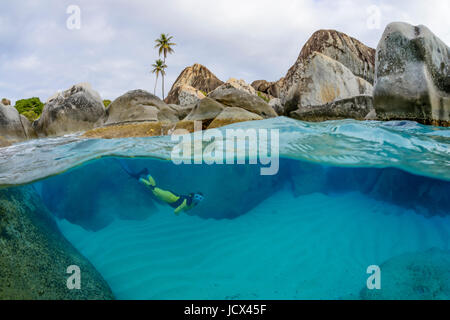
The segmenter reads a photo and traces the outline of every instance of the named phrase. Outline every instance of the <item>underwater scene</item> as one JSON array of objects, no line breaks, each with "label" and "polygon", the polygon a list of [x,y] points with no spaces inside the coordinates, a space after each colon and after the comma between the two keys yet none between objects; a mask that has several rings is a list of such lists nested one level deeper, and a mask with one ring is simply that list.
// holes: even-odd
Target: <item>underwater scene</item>
[{"label": "underwater scene", "polygon": [[[382,122],[345,120],[311,123],[280,117],[267,120],[234,124],[218,130],[261,128],[279,131],[279,155],[276,174],[261,175],[263,163],[251,164],[247,155],[243,164],[176,164],[169,160],[176,142],[169,137],[129,138],[105,140],[84,138],[74,135],[28,141],[5,148],[0,153],[0,203],[4,212],[9,212],[6,204],[15,206],[15,210],[30,209],[33,229],[22,222],[15,227],[25,236],[30,231],[30,246],[41,240],[52,243],[55,252],[46,252],[55,263],[80,265],[82,284],[101,299],[106,293],[98,286],[98,280],[118,299],[273,299],[450,299],[450,129],[423,125],[407,121]],[[58,251],[69,249],[81,253],[68,255],[80,262],[59,261]],[[379,270],[378,288],[370,287],[371,270]],[[57,271],[28,269],[31,277],[47,271],[49,277]],[[14,230],[3,228],[0,221],[0,234],[11,237]],[[185,206],[195,203],[193,209],[176,211],[185,200]],[[15,249],[7,254],[20,256],[20,247]],[[37,236],[36,226],[45,225]],[[52,291],[58,285],[49,280]],[[245,155],[249,147],[237,151]],[[173,202],[166,200],[177,195]],[[43,254],[37,251],[36,260]],[[14,219],[6,214],[3,219]]]}]

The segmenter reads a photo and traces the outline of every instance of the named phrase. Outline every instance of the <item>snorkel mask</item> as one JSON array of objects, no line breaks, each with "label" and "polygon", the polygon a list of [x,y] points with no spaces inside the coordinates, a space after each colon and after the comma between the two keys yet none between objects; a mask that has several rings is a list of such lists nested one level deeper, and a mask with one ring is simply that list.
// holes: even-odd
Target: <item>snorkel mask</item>
[{"label": "snorkel mask", "polygon": [[204,199],[204,198],[203,194],[199,192],[200,193],[195,193],[193,194],[193,198],[192,198],[195,203],[197,204],[203,201]]}]

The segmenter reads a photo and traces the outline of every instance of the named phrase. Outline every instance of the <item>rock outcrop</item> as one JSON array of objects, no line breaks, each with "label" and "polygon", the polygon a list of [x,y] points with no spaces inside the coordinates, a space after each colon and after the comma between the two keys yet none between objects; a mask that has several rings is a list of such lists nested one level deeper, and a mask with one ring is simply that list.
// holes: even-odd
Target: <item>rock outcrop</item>
[{"label": "rock outcrop", "polygon": [[182,106],[174,104],[170,104],[169,106],[173,111],[174,109],[175,113],[179,120],[181,120],[185,118],[192,110],[195,106],[197,104],[193,104]]},{"label": "rock outcrop", "polygon": [[281,78],[281,79],[275,82],[269,82],[265,80],[257,80],[253,82],[252,82],[251,86],[257,91],[261,92],[269,96],[270,97],[279,98],[280,96],[280,92],[283,85],[284,78]]},{"label": "rock outcrop", "polygon": [[11,142],[0,136],[0,148],[7,147],[12,145],[12,142]]},{"label": "rock outcrop", "polygon": [[[341,63],[345,66],[355,75],[373,84],[374,78],[375,58],[376,50],[365,45],[358,40],[335,30],[319,30],[314,33],[305,44],[296,63],[297,64],[306,59],[315,52],[319,52]],[[295,72],[296,66],[294,65],[288,73],[287,78],[290,78],[290,71]]]},{"label": "rock outcrop", "polygon": [[86,83],[82,83],[74,86],[67,90],[56,94],[47,101],[44,107],[42,114],[39,119],[33,123],[35,129],[38,135],[51,136],[55,136],[84,131],[93,128],[98,122],[102,120],[105,115],[105,109],[101,98],[99,94],[91,88],[90,84]]},{"label": "rock outcrop", "polygon": [[216,77],[211,71],[204,66],[200,64],[195,64],[192,66],[188,67],[183,70],[174,83],[165,100],[166,104],[180,104],[179,95],[180,91],[179,87],[185,86],[189,86],[194,88],[206,94],[208,94],[219,86],[224,83]]},{"label": "rock outcrop", "polygon": [[425,26],[415,26],[405,23],[396,22],[388,25],[385,30],[377,48],[376,65],[376,74],[374,92],[374,105],[378,117],[383,120],[398,119],[405,119],[417,121],[421,123],[450,126],[450,51],[448,46],[437,37]]},{"label": "rock outcrop", "polygon": [[262,92],[267,93],[272,84],[272,82],[269,82],[265,80],[256,80],[251,83],[251,86],[257,91],[258,91]]},{"label": "rock outcrop", "polygon": [[223,110],[211,123],[208,127],[208,129],[211,129],[220,127],[235,123],[247,121],[259,120],[263,120],[263,118],[257,114],[253,113],[241,108],[233,107],[228,107]]},{"label": "rock outcrop", "polygon": [[11,101],[9,99],[3,98],[2,97],[1,104],[2,104],[6,106],[11,105]]},{"label": "rock outcrop", "polygon": [[33,129],[33,125],[24,115],[20,115],[20,119],[24,130],[24,133],[27,139],[32,139],[37,138],[37,135],[34,128]]},{"label": "rock outcrop", "polygon": [[368,95],[363,95],[334,101],[324,105],[316,106],[307,106],[292,112],[288,115],[295,119],[306,121],[315,122],[330,120],[348,119],[365,120],[370,112],[374,112],[373,105],[373,97]]},{"label": "rock outcrop", "polygon": [[181,85],[177,87],[176,87],[173,92],[177,97],[177,104],[181,106],[185,106],[195,104],[199,101],[205,97],[205,95],[203,92],[188,85]]},{"label": "rock outcrop", "polygon": [[450,252],[437,249],[431,249],[423,252],[408,253],[392,258],[380,265],[382,278],[381,283],[381,289],[377,290],[362,289],[360,293],[360,297],[365,300],[450,300]]},{"label": "rock outcrop", "polygon": [[[88,260],[81,255],[61,234],[51,214],[31,187],[18,187],[0,190],[0,300],[11,299],[30,300],[69,300],[78,299],[82,300],[93,299],[100,300],[114,298],[109,286]],[[77,265],[81,271],[81,290],[68,290],[66,283],[70,275],[66,271],[68,266]]]},{"label": "rock outcrop", "polygon": [[2,137],[4,141],[9,141],[9,143],[3,143],[6,145],[15,142],[17,142],[36,137],[34,130],[31,126],[30,122],[25,117],[20,115],[18,111],[14,107],[10,105],[6,106],[0,103],[0,137]]},{"label": "rock outcrop", "polygon": [[115,100],[111,103],[107,111],[107,118],[103,125],[114,125],[135,122],[155,121],[170,122],[177,122],[179,119],[175,110],[154,95],[142,90],[134,90],[126,93]]},{"label": "rock outcrop", "polygon": [[252,86],[247,84],[243,79],[239,80],[234,78],[230,78],[227,82],[216,88],[211,94],[211,95],[215,95],[221,93],[219,92],[225,91],[229,89],[236,89],[247,93],[253,95],[257,95],[257,92]]},{"label": "rock outcrop", "polygon": [[274,98],[269,101],[269,104],[274,110],[278,115],[284,115],[284,106],[282,104],[280,99],[278,98]]},{"label": "rock outcrop", "polygon": [[276,112],[261,98],[256,95],[250,94],[243,90],[237,89],[233,87],[228,88],[219,88],[215,90],[210,94],[209,93],[209,97],[228,107],[236,107],[244,109],[248,111],[256,114],[264,118],[269,118],[277,116]]},{"label": "rock outcrop", "polygon": [[335,167],[327,170],[327,188],[332,192],[359,192],[377,200],[391,203],[414,211],[427,217],[434,216],[448,216],[450,204],[450,181],[437,179],[416,175],[410,174],[402,170],[393,168],[359,168],[357,171],[351,168]]},{"label": "rock outcrop", "polygon": [[224,110],[225,106],[218,102],[210,98],[206,97],[200,101],[196,105],[191,112],[184,120],[191,121],[204,121],[211,120],[215,118]]},{"label": "rock outcrop", "polygon": [[288,114],[293,111],[307,107],[324,105],[333,101],[345,99],[361,95],[371,95],[373,89],[369,82],[361,78],[355,76],[349,69],[339,62],[325,55],[318,52],[313,52],[312,54],[296,63],[295,68],[291,68],[286,77],[283,90],[285,94],[281,100],[285,107],[285,112]]},{"label": "rock outcrop", "polygon": [[172,134],[176,129],[184,129],[194,133],[194,123],[190,121],[181,121],[177,123],[159,122],[150,122],[130,123],[101,127],[86,131],[82,136],[88,138],[103,139],[126,138],[133,137],[141,137],[160,136]]}]

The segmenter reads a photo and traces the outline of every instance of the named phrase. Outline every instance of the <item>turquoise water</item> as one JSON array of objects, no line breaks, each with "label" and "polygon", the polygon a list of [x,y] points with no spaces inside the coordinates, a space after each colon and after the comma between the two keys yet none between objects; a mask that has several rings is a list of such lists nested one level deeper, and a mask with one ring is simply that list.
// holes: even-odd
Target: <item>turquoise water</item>
[{"label": "turquoise water", "polygon": [[[278,175],[260,176],[260,165],[176,165],[167,160],[175,144],[169,137],[137,138],[109,140],[88,140],[75,136],[31,141],[3,149],[0,153],[0,185],[12,187],[23,184],[32,184],[46,206],[54,215],[63,234],[97,268],[119,299],[327,299],[358,298],[360,292],[366,285],[368,265],[378,265],[406,253],[414,253],[436,248],[448,253],[450,245],[450,129],[425,126],[412,122],[360,122],[351,120],[307,123],[281,117],[274,119],[233,125],[228,128],[266,128],[280,130],[280,159]],[[182,194],[199,191],[205,195],[205,200],[188,214],[174,215],[172,208],[157,201],[146,188],[127,175],[117,160],[119,156],[134,172],[147,168],[160,186]],[[411,298],[411,293],[406,289],[398,292],[396,298]],[[433,287],[435,279],[429,279],[425,286]],[[443,279],[448,288],[450,279]]]}]

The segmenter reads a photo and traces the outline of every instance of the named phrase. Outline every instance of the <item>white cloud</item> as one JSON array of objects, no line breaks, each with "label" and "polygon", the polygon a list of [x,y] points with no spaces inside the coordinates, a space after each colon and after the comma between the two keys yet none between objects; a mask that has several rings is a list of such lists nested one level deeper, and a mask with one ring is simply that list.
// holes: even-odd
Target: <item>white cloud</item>
[{"label": "white cloud", "polygon": [[14,59],[5,63],[5,68],[15,71],[26,71],[35,70],[41,66],[41,62],[39,58],[38,57],[34,55],[29,55],[31,56],[27,56],[16,59]]}]

